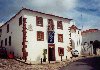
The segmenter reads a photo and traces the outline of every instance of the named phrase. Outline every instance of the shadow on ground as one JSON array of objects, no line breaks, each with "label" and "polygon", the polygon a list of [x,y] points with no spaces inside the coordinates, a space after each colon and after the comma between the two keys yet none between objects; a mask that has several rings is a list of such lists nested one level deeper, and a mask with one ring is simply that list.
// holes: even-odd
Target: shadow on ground
[{"label": "shadow on ground", "polygon": [[63,67],[59,70],[100,70],[100,57],[92,57],[88,58],[80,59],[72,63],[71,63],[65,67]]}]

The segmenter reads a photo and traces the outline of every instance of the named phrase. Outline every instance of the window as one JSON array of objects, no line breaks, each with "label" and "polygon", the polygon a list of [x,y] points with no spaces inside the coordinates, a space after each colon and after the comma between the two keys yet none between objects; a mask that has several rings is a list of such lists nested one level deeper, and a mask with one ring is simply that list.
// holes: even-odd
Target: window
[{"label": "window", "polygon": [[58,34],[58,42],[63,42],[63,34]]},{"label": "window", "polygon": [[0,38],[2,34],[2,29],[0,29]]},{"label": "window", "polygon": [[78,45],[78,40],[77,42],[77,47]]},{"label": "window", "polygon": [[0,33],[2,33],[2,29],[0,29]]},{"label": "window", "polygon": [[11,36],[9,36],[9,46],[11,46]]},{"label": "window", "polygon": [[7,37],[5,40],[5,47],[7,44]]},{"label": "window", "polygon": [[64,56],[64,48],[60,47],[58,47],[58,52],[59,56]]},{"label": "window", "polygon": [[80,38],[79,40],[79,46],[80,44]]},{"label": "window", "polygon": [[39,26],[43,27],[43,18],[41,17],[36,16],[36,25]]},{"label": "window", "polygon": [[9,31],[9,24],[7,24],[7,34]]},{"label": "window", "polygon": [[54,24],[52,19],[48,19],[48,30],[50,31],[54,30]]},{"label": "window", "polygon": [[79,30],[78,33],[79,35]]},{"label": "window", "polygon": [[3,47],[3,40],[1,40],[1,47]]},{"label": "window", "polygon": [[37,31],[37,41],[44,41],[44,32],[40,31]]},{"label": "window", "polygon": [[22,15],[19,19],[19,27],[22,23]]},{"label": "window", "polygon": [[57,29],[63,29],[62,21],[57,21]]}]

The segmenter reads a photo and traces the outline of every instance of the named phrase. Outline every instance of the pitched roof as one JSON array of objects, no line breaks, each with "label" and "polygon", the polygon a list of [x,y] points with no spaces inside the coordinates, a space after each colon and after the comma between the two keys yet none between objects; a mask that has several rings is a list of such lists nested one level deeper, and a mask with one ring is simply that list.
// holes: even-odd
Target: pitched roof
[{"label": "pitched roof", "polygon": [[75,29],[73,30],[79,29],[74,25],[73,25],[69,28],[71,29]]},{"label": "pitched roof", "polygon": [[38,11],[31,10],[31,9],[30,9],[25,8],[21,9],[18,13],[5,23],[1,26],[0,27],[0,28],[7,24],[9,22],[13,19],[19,14],[20,14],[21,11],[25,10],[33,12],[39,13],[51,16],[64,19],[70,21],[74,19],[62,18],[64,17],[62,17],[50,14],[43,13]]}]

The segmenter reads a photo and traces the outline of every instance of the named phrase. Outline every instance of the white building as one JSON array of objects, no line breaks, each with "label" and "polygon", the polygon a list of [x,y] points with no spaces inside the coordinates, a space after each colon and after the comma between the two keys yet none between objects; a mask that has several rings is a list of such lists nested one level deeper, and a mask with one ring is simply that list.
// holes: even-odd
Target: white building
[{"label": "white building", "polygon": [[[82,41],[83,49],[82,49],[84,53],[85,51],[85,54],[89,55],[93,54],[93,44],[92,47],[90,42],[94,42],[96,40],[100,41],[100,30],[96,29],[88,29],[90,30],[83,31],[82,34]],[[86,42],[88,45],[88,47],[83,46],[85,45]],[[97,52],[98,55],[100,52]],[[97,50],[99,50],[98,48]]]},{"label": "white building", "polygon": [[86,42],[90,43],[90,41],[95,41],[96,40],[100,41],[100,30],[96,29],[88,29],[90,30],[83,31],[82,34],[82,43]]},{"label": "white building", "polygon": [[[16,57],[26,59],[30,61],[39,61],[40,63],[40,59],[46,57],[48,62],[49,59],[50,61],[61,60],[61,56],[62,54],[62,59],[66,59],[66,55],[69,59],[71,54],[68,53],[68,46],[70,46],[70,34],[70,29],[69,28],[71,19],[61,17],[53,15],[43,13],[36,11],[35,11],[28,9],[24,8],[21,10],[13,17],[3,25],[0,28],[0,35],[1,35],[0,39],[1,43],[1,47],[5,47],[7,49],[7,53],[14,53],[14,57],[15,55]],[[43,57],[44,51],[46,55],[44,55]]]},{"label": "white building", "polygon": [[82,44],[81,46],[82,40],[81,29],[79,29],[74,25],[76,24],[72,25],[71,25],[70,29],[71,33],[70,35],[71,39],[72,44],[71,42],[72,49],[78,50],[79,54],[81,54],[81,48]]}]

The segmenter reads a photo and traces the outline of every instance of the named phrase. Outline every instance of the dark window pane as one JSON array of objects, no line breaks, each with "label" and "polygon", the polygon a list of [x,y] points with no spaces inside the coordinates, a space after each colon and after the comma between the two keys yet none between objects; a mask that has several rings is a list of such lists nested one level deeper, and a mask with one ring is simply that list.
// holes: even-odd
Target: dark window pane
[{"label": "dark window pane", "polygon": [[22,15],[19,19],[19,25],[23,24],[22,23]]}]

